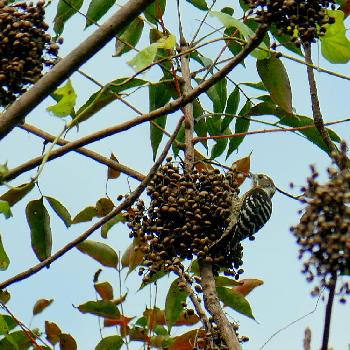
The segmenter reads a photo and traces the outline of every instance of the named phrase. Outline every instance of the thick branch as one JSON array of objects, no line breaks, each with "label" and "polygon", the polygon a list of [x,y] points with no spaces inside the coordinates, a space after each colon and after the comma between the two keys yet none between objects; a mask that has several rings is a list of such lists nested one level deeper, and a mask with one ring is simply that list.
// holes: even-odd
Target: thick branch
[{"label": "thick branch", "polygon": [[148,174],[135,190],[116,208],[111,212],[92,226],[89,229],[59,250],[53,255],[27,270],[16,275],[1,283],[0,284],[0,290],[5,288],[17,282],[27,278],[38,272],[45,267],[49,265],[65,254],[80,243],[86,239],[95,231],[100,228],[104,224],[121,212],[129,207],[137,200],[144,190],[165,158],[180,128],[184,118],[181,118],[175,130],[158,159],[151,168]]},{"label": "thick branch", "polygon": [[328,350],[328,348],[330,329],[331,317],[334,300],[337,279],[336,274],[334,277],[333,275],[331,282],[334,282],[330,285],[329,290],[328,301],[326,306],[325,317],[323,335],[322,345],[321,350]]},{"label": "thick branch", "polygon": [[319,132],[323,140],[330,151],[338,153],[338,149],[332,141],[327,130],[326,130],[320,108],[320,105],[318,97],[317,87],[312,66],[313,64],[311,54],[311,45],[304,46],[305,56],[305,61],[308,65],[307,66],[307,72],[312,106],[313,116],[315,126]]},{"label": "thick branch", "polygon": [[204,297],[206,307],[213,318],[215,322],[219,328],[223,338],[229,350],[241,350],[241,347],[233,328],[229,321],[224,313],[219,300],[216,292],[215,279],[212,270],[212,265],[204,263],[199,264],[202,282],[202,286]]},{"label": "thick branch", "polygon": [[126,26],[148,6],[155,0],[129,0],[129,2],[122,7],[108,20],[83,42],[55,65],[52,70],[41,78],[37,83],[6,110],[0,118],[0,140],[4,137],[19,123],[24,119],[26,115],[30,112],[52,92],[60,84],[108,43],[112,39],[115,37],[116,33]]},{"label": "thick branch", "polygon": [[[114,170],[120,171],[121,172],[132,177],[137,180],[142,181],[146,177],[142,174],[128,167],[113,160],[103,156],[93,151],[83,148],[77,148],[79,149],[74,149],[74,151],[98,162],[98,163],[106,165]],[[29,161],[24,164],[19,166],[14,169],[10,170],[8,174],[6,174],[5,180],[11,180],[26,171],[30,170],[34,168],[42,163],[43,156],[39,156]],[[52,135],[32,125],[26,123],[18,127],[29,132],[47,141],[52,142],[55,140],[55,136]],[[57,142],[58,145],[66,145],[70,143],[69,141],[60,138]],[[48,162],[49,161],[55,158],[49,158]]]}]

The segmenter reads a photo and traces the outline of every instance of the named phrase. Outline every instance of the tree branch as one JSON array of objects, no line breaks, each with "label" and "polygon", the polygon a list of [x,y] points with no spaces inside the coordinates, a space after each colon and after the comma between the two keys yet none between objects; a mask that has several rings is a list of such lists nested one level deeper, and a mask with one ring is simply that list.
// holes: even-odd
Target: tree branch
[{"label": "tree branch", "polygon": [[319,132],[323,140],[331,152],[339,152],[337,148],[331,139],[328,132],[325,127],[322,115],[320,108],[320,105],[318,97],[316,81],[315,80],[313,68],[310,66],[313,65],[311,54],[311,45],[304,45],[305,56],[305,60],[307,64],[307,71],[309,86],[311,101],[312,105],[313,117],[315,126]]},{"label": "tree branch", "polygon": [[328,348],[330,329],[331,317],[334,300],[335,293],[337,280],[337,276],[335,274],[332,278],[332,283],[329,288],[328,302],[327,303],[325,313],[325,317],[323,334],[322,345],[321,350],[328,350]]},{"label": "tree branch", "polygon": [[229,350],[241,350],[241,346],[239,342],[232,326],[224,313],[222,308],[218,297],[216,291],[215,280],[212,269],[212,265],[203,262],[199,265],[202,282],[202,286],[205,304],[207,309],[213,318],[218,327],[227,346]]},{"label": "tree branch", "polygon": [[183,121],[183,118],[181,118],[176,128],[161,154],[150,170],[148,174],[138,186],[120,205],[107,215],[92,226],[82,234],[67,244],[51,256],[38,264],[8,279],[0,284],[0,290],[29,277],[38,272],[45,267],[51,264],[87,238],[95,231],[115,216],[132,205],[142,193],[165,158],[174,140],[175,139]]},{"label": "tree branch", "polygon": [[66,57],[61,60],[30,89],[24,94],[3,113],[0,119],[0,140],[6,136],[14,127],[24,119],[26,115],[30,112],[52,92],[59,85],[89,59],[107,44],[110,40],[114,38],[117,32],[126,26],[148,6],[155,0],[130,0],[122,7],[118,11],[83,42],[70,52]]},{"label": "tree branch", "polygon": [[[83,148],[73,149],[76,152],[94,160],[101,164],[103,164],[113,169],[121,172],[132,177],[137,180],[142,181],[145,177],[144,175],[128,167],[113,160],[103,156],[94,151]],[[3,179],[8,181],[13,179],[21,174],[34,168],[42,163],[43,156],[39,156],[9,171]],[[45,140],[51,142],[56,138],[52,135],[30,124],[25,123],[18,127]],[[57,140],[57,144],[62,146],[70,143],[69,141],[62,139]],[[55,159],[49,157],[48,161]]]}]

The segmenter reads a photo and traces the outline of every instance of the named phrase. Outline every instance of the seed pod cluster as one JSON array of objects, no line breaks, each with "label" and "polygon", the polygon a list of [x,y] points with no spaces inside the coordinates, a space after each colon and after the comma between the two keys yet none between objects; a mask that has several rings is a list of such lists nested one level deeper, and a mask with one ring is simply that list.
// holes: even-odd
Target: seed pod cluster
[{"label": "seed pod cluster", "polygon": [[166,162],[155,175],[147,189],[151,201],[146,211],[144,202],[139,201],[133,211],[133,215],[129,215],[129,226],[131,230],[130,237],[137,237],[143,242],[148,242],[148,247],[145,256],[144,263],[145,267],[141,267],[141,273],[151,276],[159,270],[171,270],[184,259],[191,259],[195,257],[208,263],[213,263],[215,272],[221,267],[233,270],[242,265],[242,246],[239,244],[233,248],[225,247],[225,251],[207,253],[213,242],[222,236],[230,221],[231,206],[233,197],[238,195],[238,189],[235,180],[235,173],[231,171],[223,174],[217,169],[206,172],[200,172],[196,170],[185,172],[177,166],[168,158]]},{"label": "seed pod cluster", "polygon": [[17,97],[25,92],[29,85],[33,84],[42,76],[42,72],[44,65],[51,66],[57,57],[58,45],[51,41],[51,36],[46,33],[48,25],[44,20],[45,13],[43,0],[39,0],[36,4],[23,2],[19,2],[9,5],[7,0],[0,0],[0,106],[4,107],[13,102]]},{"label": "seed pod cluster", "polygon": [[260,23],[265,23],[269,25],[274,24],[279,31],[278,35],[289,34],[296,43],[308,43],[315,42],[315,39],[325,34],[327,24],[334,23],[334,18],[327,14],[327,8],[335,9],[335,2],[332,0],[329,1],[325,0],[321,1],[309,0],[245,0],[251,9],[250,12],[255,14],[255,20]]},{"label": "seed pod cluster", "polygon": [[[344,170],[337,170],[333,168],[328,168],[329,181],[324,184],[320,184],[317,180],[318,174],[313,166],[311,168],[312,172],[311,176],[307,180],[307,186],[301,190],[306,193],[301,201],[307,204],[299,224],[291,228],[292,233],[294,234],[300,247],[299,254],[300,259],[305,258],[302,271],[305,275],[308,282],[312,282],[316,277],[320,280],[320,284],[312,291],[312,295],[318,295],[323,286],[329,288],[334,282],[334,277],[344,274],[350,274],[350,198],[350,171],[344,167]],[[350,294],[350,290],[347,283],[343,283],[338,291],[339,294]],[[346,158],[345,151],[343,148],[343,155],[337,155],[339,163],[346,163]]]}]

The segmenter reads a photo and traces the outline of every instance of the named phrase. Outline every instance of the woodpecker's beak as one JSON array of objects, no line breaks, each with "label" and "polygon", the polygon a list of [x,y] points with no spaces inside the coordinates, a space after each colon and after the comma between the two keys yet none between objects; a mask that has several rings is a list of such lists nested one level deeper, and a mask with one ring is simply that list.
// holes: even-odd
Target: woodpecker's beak
[{"label": "woodpecker's beak", "polygon": [[253,178],[254,174],[252,172],[248,172],[247,178],[248,177],[249,178]]}]

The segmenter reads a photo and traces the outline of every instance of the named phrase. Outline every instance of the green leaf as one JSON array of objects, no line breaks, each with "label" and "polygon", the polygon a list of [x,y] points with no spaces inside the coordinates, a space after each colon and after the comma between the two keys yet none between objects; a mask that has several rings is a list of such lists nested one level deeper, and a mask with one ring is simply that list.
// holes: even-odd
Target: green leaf
[{"label": "green leaf", "polygon": [[[251,37],[254,36],[254,32],[245,24],[241,21],[237,19],[234,18],[226,13],[214,11],[209,11],[210,15],[217,18],[226,28],[230,28],[233,27],[238,29],[245,39],[246,41],[250,40]],[[258,46],[263,50],[257,49],[255,49],[251,54],[259,60],[264,59],[270,56],[269,52],[268,52],[268,48],[264,42],[263,42]]]},{"label": "green leaf", "polygon": [[[227,137],[222,139],[218,139],[214,141],[216,142],[211,151],[211,155],[210,158],[213,159],[217,158],[218,157],[225,151],[228,141]],[[220,134],[224,135],[228,135],[231,134],[231,130],[228,128],[227,128]]]},{"label": "green leaf", "polygon": [[144,12],[144,14],[147,20],[152,23],[155,24],[157,24],[157,20],[161,19],[164,13],[166,5],[166,0],[154,0],[152,4],[148,6]]},{"label": "green leaf", "polygon": [[124,223],[126,221],[125,217],[121,214],[117,214],[114,218],[111,219],[101,227],[101,237],[106,239],[108,235],[109,230],[116,224],[120,222]]},{"label": "green leaf", "polygon": [[184,124],[183,122],[176,137],[176,142],[173,142],[172,147],[173,152],[175,157],[179,156],[180,148],[177,144],[177,142],[178,142],[183,144],[185,140],[185,129]]},{"label": "green leaf", "polygon": [[127,62],[133,69],[137,72],[144,70],[147,66],[150,66],[153,62],[156,56],[158,48],[158,45],[155,43],[149,46],[138,52],[136,56]]},{"label": "green leaf", "polygon": [[144,26],[144,22],[141,17],[137,17],[120,33],[117,35],[115,48],[115,52],[114,56],[118,57],[125,53],[130,51],[138,43],[142,33]]},{"label": "green leaf", "polygon": [[5,269],[6,271],[10,263],[10,261],[3,246],[2,241],[1,234],[0,237],[0,270],[4,271]]},{"label": "green leaf", "polygon": [[[248,99],[245,105],[244,105],[242,109],[239,113],[240,118],[236,118],[235,129],[235,134],[248,132],[250,124],[249,113],[251,109],[251,103]],[[245,137],[246,136],[236,136],[238,137],[234,137],[230,138],[228,151],[226,157],[226,159],[236,150],[243,141]]]},{"label": "green leaf", "polygon": [[141,86],[147,83],[147,81],[140,79],[134,78],[133,80],[127,77],[114,80],[98,91],[91,95],[89,99],[85,103],[78,111],[74,120],[72,121],[71,126],[72,127],[77,124],[87,120],[102,109],[112,102],[117,99],[119,94],[124,91],[136,87]]},{"label": "green leaf", "polygon": [[[25,332],[21,330],[22,331],[16,331],[9,334],[5,337],[0,340],[0,349],[3,350],[27,350],[32,346],[32,342],[31,340]],[[34,337],[35,339],[35,334]]]},{"label": "green leaf", "polygon": [[270,93],[272,100],[280,107],[288,113],[293,113],[292,104],[292,95],[290,83],[288,75],[286,70],[283,64],[280,59],[276,58],[275,56],[271,56],[270,58],[262,60],[257,60],[257,70],[260,77],[265,86]]},{"label": "green leaf", "polygon": [[89,301],[85,303],[78,306],[79,311],[84,314],[87,313],[99,316],[105,318],[114,319],[118,319],[121,315],[119,310],[115,304],[111,301],[107,300],[100,300],[96,301]]},{"label": "green leaf", "polygon": [[0,334],[3,335],[7,334],[19,324],[10,316],[8,315],[0,315]]},{"label": "green leaf", "polygon": [[266,87],[265,87],[263,82],[261,81],[259,82],[241,82],[240,85],[244,85],[255,89],[263,91],[267,91]]},{"label": "green leaf", "polygon": [[335,23],[326,25],[326,31],[325,35],[321,37],[321,51],[323,56],[330,62],[334,64],[343,64],[347,63],[350,59],[350,42],[346,35],[346,29],[344,23],[344,14],[341,10],[330,11],[332,10],[327,10],[328,15],[335,18]]},{"label": "green leaf", "polygon": [[5,304],[9,301],[11,297],[10,293],[6,290],[0,290],[0,303],[1,301],[4,305]]},{"label": "green leaf", "polygon": [[78,223],[91,221],[93,218],[97,217],[97,211],[95,207],[89,206],[84,209],[75,216],[72,221],[72,224],[76,224]]},{"label": "green leaf", "polygon": [[224,276],[217,276],[216,278],[215,276],[215,281],[216,287],[233,286],[238,286],[242,284],[241,282],[237,281],[234,279]]},{"label": "green leaf", "polygon": [[[278,107],[268,102],[263,102],[251,108],[250,115],[271,115],[275,116],[280,119],[279,124],[284,125],[290,127],[300,127],[313,124],[313,119],[303,115],[292,115],[288,114]],[[315,144],[321,149],[330,154],[330,151],[324,142],[321,136],[316,128],[307,129],[298,131],[306,137],[310,141]],[[332,129],[326,128],[333,142],[340,142],[340,138]]]},{"label": "green leaf", "polygon": [[77,96],[71,83],[71,79],[68,79],[66,84],[56,89],[54,93],[58,101],[55,105],[50,106],[46,109],[53,114],[58,117],[65,117],[71,115],[74,110],[75,105]]},{"label": "green leaf", "polygon": [[226,78],[224,78],[220,80],[215,84],[208,89],[206,93],[213,103],[213,109],[214,113],[222,113],[224,110],[226,105],[227,95],[227,82]]},{"label": "green leaf", "polygon": [[45,198],[48,202],[51,207],[58,216],[63,222],[67,228],[70,227],[72,222],[70,213],[68,211],[63,205],[63,204],[56,199],[52,197],[45,196]]},{"label": "green leaf", "polygon": [[0,200],[6,201],[11,207],[19,201],[34,188],[34,184],[33,182],[29,182],[12,188],[0,196]]},{"label": "green leaf", "polygon": [[167,325],[169,329],[174,325],[178,318],[181,312],[184,308],[181,304],[186,301],[188,294],[184,291],[179,289],[178,285],[179,281],[179,277],[172,282],[172,283],[169,289],[166,297],[165,306],[165,316]]},{"label": "green leaf", "polygon": [[164,270],[159,270],[161,271],[158,271],[150,277],[150,279],[146,281],[142,281],[141,285],[139,289],[140,290],[141,290],[148,285],[156,281],[169,274],[169,272]]},{"label": "green leaf", "polygon": [[225,114],[230,114],[230,116],[225,116],[221,124],[221,129],[222,131],[226,129],[230,124],[234,118],[236,114],[239,105],[240,99],[240,91],[238,86],[235,87],[235,88],[229,96],[226,107]]},{"label": "green leaf", "polygon": [[[163,106],[170,101],[173,92],[171,87],[167,84],[160,84],[156,85],[149,85],[149,110],[152,111],[158,108]],[[163,137],[163,132],[156,127],[153,123],[150,123],[150,136],[153,154],[153,159],[155,159],[157,152],[159,146]],[[155,123],[164,129],[166,124],[167,115],[163,115],[154,120]],[[161,80],[165,80],[164,76]]]},{"label": "green leaf", "polygon": [[122,337],[118,335],[113,335],[115,336],[108,336],[104,338],[99,342],[95,348],[95,350],[120,350],[124,342]]},{"label": "green leaf", "polygon": [[11,217],[12,215],[12,214],[9,203],[7,201],[1,200],[0,201],[0,213],[2,213],[5,217],[7,219]]},{"label": "green leaf", "polygon": [[85,28],[89,27],[90,25],[99,21],[108,11],[114,4],[116,0],[92,0],[89,5],[86,15],[86,26]]},{"label": "green leaf", "polygon": [[208,10],[208,8],[207,4],[205,0],[185,0],[197,8],[201,10],[205,10],[204,11]]},{"label": "green leaf", "polygon": [[253,316],[251,308],[249,302],[240,294],[231,289],[223,287],[218,287],[216,288],[219,299],[224,303],[224,306],[227,306],[240,313],[254,320],[255,320],[255,317]]},{"label": "green leaf", "polygon": [[54,30],[57,35],[59,35],[63,32],[64,28],[64,25],[67,20],[79,11],[83,3],[83,0],[59,0],[58,4],[57,5],[57,10],[56,15],[54,19]]},{"label": "green leaf", "polygon": [[89,240],[85,240],[77,245],[77,249],[81,252],[89,256],[104,266],[116,268],[118,263],[118,256],[114,249],[108,245],[100,242]]},{"label": "green leaf", "polygon": [[52,237],[50,225],[50,217],[48,212],[44,205],[43,198],[35,200],[29,202],[26,208],[26,213],[27,221],[29,225],[31,233],[31,242],[32,248],[39,261],[43,261],[51,255],[52,243]]}]

